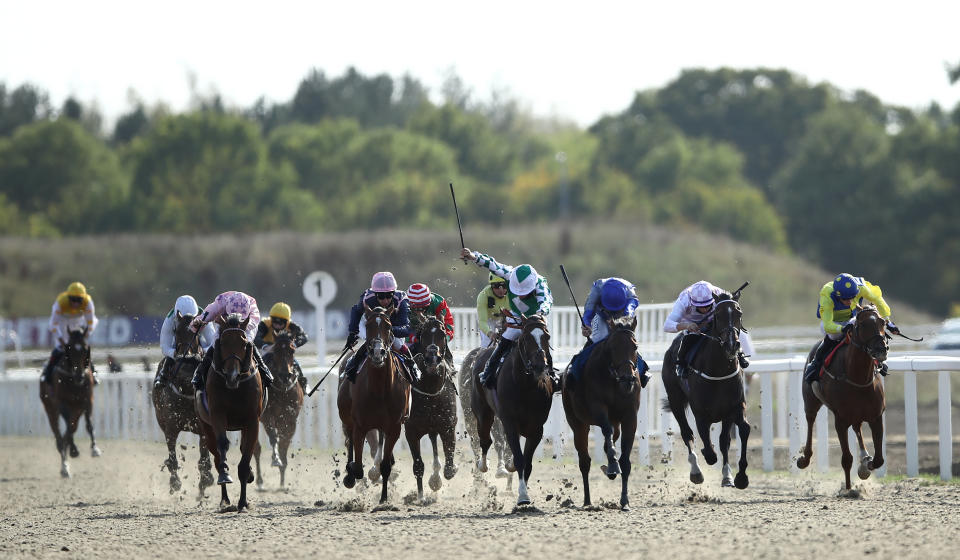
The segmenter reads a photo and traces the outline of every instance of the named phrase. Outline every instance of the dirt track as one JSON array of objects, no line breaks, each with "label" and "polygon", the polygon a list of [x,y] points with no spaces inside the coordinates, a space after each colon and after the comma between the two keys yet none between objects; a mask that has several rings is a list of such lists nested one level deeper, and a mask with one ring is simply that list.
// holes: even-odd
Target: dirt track
[{"label": "dirt track", "polygon": [[[917,479],[882,483],[862,482],[852,497],[838,497],[841,481],[837,474],[767,475],[751,469],[751,487],[742,491],[719,488],[719,470],[705,469],[706,483],[698,487],[686,481],[686,472],[673,468],[637,469],[630,481],[632,512],[602,507],[590,512],[571,505],[581,503],[580,476],[574,463],[536,463],[530,489],[536,508],[514,513],[515,493],[505,491],[505,482],[486,475],[491,485],[475,484],[468,465],[462,456],[459,474],[425,505],[406,505],[415,486],[408,455],[397,459],[401,474],[392,501],[398,510],[373,512],[380,487],[347,491],[333,479],[337,466],[327,454],[295,453],[288,472],[289,492],[276,491],[278,477],[274,468],[266,476],[266,491],[251,490],[252,511],[242,514],[217,512],[219,493],[216,486],[203,503],[196,502],[196,449],[185,449],[184,491],[169,495],[166,472],[159,470],[166,453],[163,444],[102,440],[103,458],[89,458],[86,437],[77,439],[83,455],[71,461],[74,478],[62,481],[52,438],[0,438],[0,557],[117,558],[260,557],[264,558],[327,557],[381,557],[391,554],[486,558],[503,558],[534,554],[538,557],[715,557],[732,554],[755,558],[918,557],[957,557],[956,536],[960,527],[960,485],[932,483]],[[618,499],[620,483],[604,479],[595,465],[590,482],[595,504],[611,505]],[[240,488],[236,484],[230,489],[235,500]]]}]

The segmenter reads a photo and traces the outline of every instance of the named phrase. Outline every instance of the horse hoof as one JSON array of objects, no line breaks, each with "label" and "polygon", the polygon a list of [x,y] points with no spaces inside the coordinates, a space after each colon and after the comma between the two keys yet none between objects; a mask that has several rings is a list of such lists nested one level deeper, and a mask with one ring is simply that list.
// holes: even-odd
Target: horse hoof
[{"label": "horse hoof", "polygon": [[509,459],[505,461],[505,467],[508,472],[512,473],[516,472],[516,468],[512,459]]},{"label": "horse hoof", "polygon": [[607,476],[611,480],[616,479],[618,473],[612,470],[613,469],[608,469],[608,465],[601,465],[600,468],[603,474]]},{"label": "horse hoof", "polygon": [[495,477],[498,478],[508,478],[511,476],[511,472],[507,470],[504,466],[501,465],[497,470]]},{"label": "horse hoof", "polygon": [[228,484],[233,483],[233,479],[231,477],[228,473],[224,472],[225,473],[220,474],[216,483],[220,485],[224,484]]},{"label": "horse hoof", "polygon": [[[487,462],[483,460],[479,460],[477,466],[477,470],[482,473],[486,473],[488,469],[486,463]],[[499,470],[498,469],[497,478],[501,477]]]},{"label": "horse hoof", "polygon": [[380,478],[380,470],[375,466],[370,468],[367,474],[368,477],[371,482],[376,483]]},{"label": "horse hoof", "polygon": [[528,498],[522,498],[517,500],[517,506],[522,506],[529,505],[533,502]]},{"label": "horse hoof", "polygon": [[733,482],[732,477],[724,477],[721,483],[721,487],[733,487]]},{"label": "horse hoof", "polygon": [[[246,481],[246,484],[250,484],[254,482],[254,475],[251,473],[248,477]],[[262,482],[261,480],[260,486],[262,486]]]},{"label": "horse hoof", "polygon": [[702,473],[691,473],[690,476],[690,481],[694,483],[695,484],[702,484],[704,481],[704,477]]},{"label": "horse hoof", "polygon": [[75,445],[71,444],[70,446],[69,453],[70,457],[75,458],[79,457],[80,454],[79,451]]},{"label": "horse hoof", "polygon": [[631,511],[631,509],[628,503],[622,503],[621,506],[621,511],[627,512]]},{"label": "horse hoof", "polygon": [[222,513],[236,512],[238,510],[237,506],[233,506],[228,503],[221,502],[219,512]]},{"label": "horse hoof", "polygon": [[735,476],[734,483],[735,487],[742,490],[748,487],[749,483],[748,476],[744,473],[739,473]]},{"label": "horse hoof", "polygon": [[283,464],[279,458],[280,457],[274,456],[271,462],[271,466],[281,468],[279,467],[283,467]]},{"label": "horse hoof", "polygon": [[170,493],[172,494],[181,490],[182,486],[181,480],[177,477],[171,477],[170,482]]},{"label": "horse hoof", "polygon": [[861,464],[857,472],[858,476],[861,480],[865,480],[869,478],[871,473],[869,469],[865,464]]},{"label": "horse hoof", "polygon": [[711,449],[703,448],[701,452],[705,460],[708,465],[713,465],[717,462],[718,458],[715,452]]},{"label": "horse hoof", "polygon": [[442,480],[439,474],[434,473],[429,480],[429,487],[436,493],[442,486]]},{"label": "horse hoof", "polygon": [[214,480],[212,474],[208,471],[201,473],[199,485],[201,490],[205,488],[212,486],[214,484]]},{"label": "horse hoof", "polygon": [[71,478],[71,474],[69,469],[68,467],[64,465],[61,470],[60,473],[62,478]]},{"label": "horse hoof", "polygon": [[352,489],[355,485],[356,481],[356,478],[350,474],[344,475],[343,483],[344,487],[348,489]]},{"label": "horse hoof", "polygon": [[447,480],[451,480],[455,476],[458,471],[457,467],[453,465],[449,465],[444,468],[444,476]]},{"label": "horse hoof", "polygon": [[809,465],[810,461],[810,457],[805,456],[797,457],[796,464],[799,469],[805,469]]},{"label": "horse hoof", "polygon": [[91,449],[91,456],[94,457],[99,457],[102,455],[102,451],[95,444]]}]

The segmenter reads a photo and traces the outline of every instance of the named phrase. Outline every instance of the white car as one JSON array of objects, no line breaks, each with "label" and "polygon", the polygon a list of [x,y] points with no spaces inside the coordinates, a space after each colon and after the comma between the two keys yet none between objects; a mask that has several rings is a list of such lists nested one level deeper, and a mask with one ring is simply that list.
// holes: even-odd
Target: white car
[{"label": "white car", "polygon": [[937,334],[931,339],[931,348],[937,350],[960,349],[960,318],[952,318],[945,321]]}]

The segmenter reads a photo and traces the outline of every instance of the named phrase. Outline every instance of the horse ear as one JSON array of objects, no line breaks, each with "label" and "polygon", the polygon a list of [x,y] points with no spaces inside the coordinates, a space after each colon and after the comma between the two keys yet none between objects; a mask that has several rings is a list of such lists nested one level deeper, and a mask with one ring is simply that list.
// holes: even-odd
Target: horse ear
[{"label": "horse ear", "polygon": [[86,326],[82,329],[82,334],[85,338],[86,337],[90,327]]},{"label": "horse ear", "polygon": [[183,316],[179,310],[177,310],[176,313],[176,319],[179,323],[181,321]]},{"label": "horse ear", "polygon": [[250,317],[249,316],[241,323],[240,328],[245,331],[250,321]]},{"label": "horse ear", "polygon": [[637,323],[638,321],[636,316],[634,316],[630,324],[631,331],[635,331],[637,327]]},{"label": "horse ear", "polygon": [[373,311],[372,310],[366,302],[364,299],[363,304],[365,314],[368,314]]}]

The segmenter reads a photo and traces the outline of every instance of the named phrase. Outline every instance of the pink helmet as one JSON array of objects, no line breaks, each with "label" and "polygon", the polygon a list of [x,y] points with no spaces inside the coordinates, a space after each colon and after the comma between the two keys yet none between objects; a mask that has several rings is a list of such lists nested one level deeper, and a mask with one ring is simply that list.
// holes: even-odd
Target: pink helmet
[{"label": "pink helmet", "polygon": [[431,293],[429,289],[425,284],[419,283],[415,283],[410,286],[407,292],[407,294],[411,307],[425,307],[431,302]]},{"label": "pink helmet", "polygon": [[397,283],[392,273],[390,272],[378,272],[373,275],[371,283],[371,291],[376,292],[384,292],[395,291],[397,288]]},{"label": "pink helmet", "polygon": [[253,298],[241,292],[235,291],[222,293],[218,298],[223,298],[223,313],[230,314],[239,313],[243,315],[248,315],[251,307],[250,302]]}]

